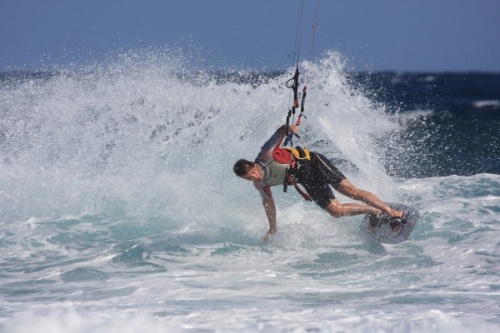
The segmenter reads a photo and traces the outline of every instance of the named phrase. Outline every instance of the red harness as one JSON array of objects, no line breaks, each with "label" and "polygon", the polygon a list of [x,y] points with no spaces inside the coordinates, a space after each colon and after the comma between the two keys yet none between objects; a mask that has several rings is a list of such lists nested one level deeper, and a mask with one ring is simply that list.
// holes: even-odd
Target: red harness
[{"label": "red harness", "polygon": [[[296,165],[296,160],[290,150],[286,149],[280,147],[283,137],[278,144],[274,147],[272,154],[274,161],[283,164],[289,164],[291,169],[294,169]],[[286,177],[286,181],[290,184],[292,184],[295,188],[302,196],[306,201],[312,201],[311,197],[301,189],[291,176],[287,173]],[[286,185],[284,190],[286,193]]]}]

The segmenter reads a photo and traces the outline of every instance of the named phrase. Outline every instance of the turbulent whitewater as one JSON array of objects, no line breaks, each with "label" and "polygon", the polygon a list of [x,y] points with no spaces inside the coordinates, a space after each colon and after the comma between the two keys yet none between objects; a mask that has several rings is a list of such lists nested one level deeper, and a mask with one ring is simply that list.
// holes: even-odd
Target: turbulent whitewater
[{"label": "turbulent whitewater", "polygon": [[[293,70],[282,73],[191,71],[191,66],[176,54],[146,52],[142,54],[127,53],[112,61],[77,70],[62,70],[52,73],[4,73],[0,84],[0,332],[296,332],[462,332],[493,331],[500,327],[500,186],[498,144],[498,101],[495,97],[471,102],[471,109],[488,114],[488,120],[460,117],[455,108],[407,108],[380,98],[368,81],[347,72],[338,54],[330,53],[309,68],[306,116],[299,131],[307,145],[331,158],[354,184],[371,191],[387,201],[404,203],[420,209],[421,217],[409,241],[396,245],[373,244],[359,232],[360,216],[334,220],[313,204],[304,201],[291,188],[286,194],[275,188],[279,233],[270,247],[261,242],[268,225],[258,195],[251,185],[233,176],[232,165],[239,158],[253,159],[262,144],[284,120],[292,98],[284,83],[293,76]],[[467,121],[488,136],[469,136],[481,141],[479,152],[468,148],[475,140],[456,140],[457,126]],[[451,162],[455,155],[463,154],[466,170]]]}]

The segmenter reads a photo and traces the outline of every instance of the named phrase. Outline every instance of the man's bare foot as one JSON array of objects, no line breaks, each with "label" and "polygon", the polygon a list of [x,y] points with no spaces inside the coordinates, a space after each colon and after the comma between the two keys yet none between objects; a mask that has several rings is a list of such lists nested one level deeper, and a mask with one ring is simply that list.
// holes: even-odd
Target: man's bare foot
[{"label": "man's bare foot", "polygon": [[390,217],[394,219],[403,219],[405,212],[403,211],[392,210],[391,213],[392,214],[389,214]]},{"label": "man's bare foot", "polygon": [[390,223],[392,230],[393,233],[399,233],[405,224],[406,224],[408,216],[408,212],[402,211],[401,210],[402,215],[398,218],[393,219]]}]

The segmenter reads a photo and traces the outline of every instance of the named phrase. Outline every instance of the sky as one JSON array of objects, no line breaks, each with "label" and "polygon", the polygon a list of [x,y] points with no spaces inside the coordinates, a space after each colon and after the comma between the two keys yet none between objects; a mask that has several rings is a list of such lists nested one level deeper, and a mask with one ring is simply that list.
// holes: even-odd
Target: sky
[{"label": "sky", "polygon": [[[205,64],[217,68],[264,70],[279,70],[293,66],[298,36],[301,42],[299,58],[318,60],[329,50],[340,52],[348,67],[353,70],[440,71],[487,71],[500,72],[500,0],[304,0],[304,13],[300,15],[298,0],[0,0],[0,71],[21,70],[46,70],[52,67],[64,68],[109,60],[118,54],[138,50],[162,50],[176,48]],[[316,22],[317,26],[314,42],[312,25]]]}]

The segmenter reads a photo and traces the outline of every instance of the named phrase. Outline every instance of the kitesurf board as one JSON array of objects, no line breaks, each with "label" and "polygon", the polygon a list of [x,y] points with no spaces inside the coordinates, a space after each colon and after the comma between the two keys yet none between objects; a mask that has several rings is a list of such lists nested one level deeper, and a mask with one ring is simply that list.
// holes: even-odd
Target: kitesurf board
[{"label": "kitesurf board", "polygon": [[386,215],[382,215],[379,217],[371,217],[377,219],[377,225],[372,232],[369,227],[370,221],[370,216],[366,214],[362,221],[361,228],[362,230],[370,235],[377,241],[381,243],[392,244],[398,244],[408,239],[420,216],[420,214],[418,210],[412,207],[397,203],[387,203],[392,208],[398,210],[403,210],[408,212],[408,216],[406,222],[400,230],[394,233],[390,224],[391,218]]}]

